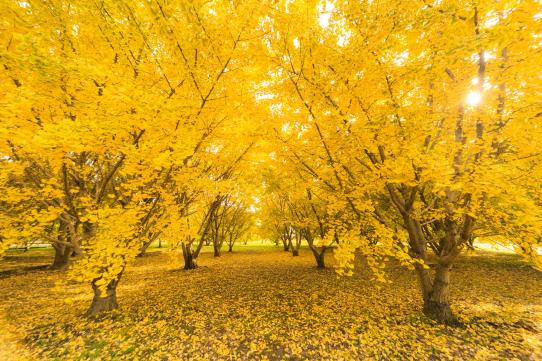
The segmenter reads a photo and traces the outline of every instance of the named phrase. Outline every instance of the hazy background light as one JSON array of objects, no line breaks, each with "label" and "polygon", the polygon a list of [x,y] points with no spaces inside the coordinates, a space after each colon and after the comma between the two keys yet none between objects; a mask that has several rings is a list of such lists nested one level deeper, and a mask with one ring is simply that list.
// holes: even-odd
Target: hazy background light
[{"label": "hazy background light", "polygon": [[318,20],[321,27],[326,29],[329,25],[330,20],[332,13],[334,9],[334,4],[330,2],[326,1],[320,3],[318,7],[319,12],[320,12]]},{"label": "hazy background light", "polygon": [[466,102],[467,104],[471,106],[476,106],[481,102],[481,98],[482,98],[480,93],[473,91],[472,91],[467,95]]}]

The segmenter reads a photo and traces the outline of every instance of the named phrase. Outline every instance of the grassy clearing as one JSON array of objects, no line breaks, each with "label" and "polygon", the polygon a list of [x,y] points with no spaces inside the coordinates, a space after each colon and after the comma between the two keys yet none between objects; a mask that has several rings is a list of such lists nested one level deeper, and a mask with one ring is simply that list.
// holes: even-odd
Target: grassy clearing
[{"label": "grassy clearing", "polygon": [[[173,268],[169,253],[158,250],[140,259],[128,269],[119,287],[120,310],[98,321],[89,321],[82,316],[91,299],[89,286],[75,284],[53,287],[63,276],[62,272],[39,270],[0,278],[0,299],[1,315],[0,360],[29,359],[123,359],[281,360],[436,359],[508,359],[533,360],[541,358],[542,292],[542,275],[513,255],[481,252],[464,257],[453,269],[452,305],[464,322],[464,328],[452,328],[436,324],[422,316],[420,298],[414,274],[399,267],[390,268],[391,284],[375,284],[362,266],[352,278],[339,278],[332,269],[317,271],[311,254],[306,249],[296,258],[269,245],[239,245],[234,252],[215,259],[208,251],[201,254],[199,270],[183,271]],[[51,255],[42,250],[24,254],[10,253],[0,263],[0,268],[37,265],[50,260]]]}]

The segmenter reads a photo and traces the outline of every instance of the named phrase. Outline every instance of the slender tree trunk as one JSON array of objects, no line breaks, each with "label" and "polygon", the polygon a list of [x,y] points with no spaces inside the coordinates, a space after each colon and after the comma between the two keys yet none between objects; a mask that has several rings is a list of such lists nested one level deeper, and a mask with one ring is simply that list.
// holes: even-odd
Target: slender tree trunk
[{"label": "slender tree trunk", "polygon": [[214,242],[213,246],[214,252],[214,257],[220,257],[221,255],[221,246],[218,242]]},{"label": "slender tree trunk", "polygon": [[235,239],[234,239],[232,234],[230,234],[229,237],[228,248],[228,252],[232,253],[231,252],[233,251],[233,247],[235,242]]},{"label": "slender tree trunk", "polygon": [[100,279],[95,279],[92,283],[92,287],[94,295],[91,305],[87,312],[87,316],[94,316],[104,312],[110,311],[118,308],[118,305],[116,295],[116,289],[122,274],[121,272],[116,279],[110,282],[106,287],[105,292],[102,290],[95,284]]},{"label": "slender tree trunk", "polygon": [[158,239],[159,244],[159,249],[161,246],[161,241],[162,240],[157,238],[161,235],[157,232],[155,233],[149,233],[145,235],[144,235],[147,239],[143,242],[142,243],[139,254],[136,256],[140,257],[146,254],[146,252],[153,242],[157,240]]},{"label": "slender tree trunk", "polygon": [[145,255],[148,248],[151,245],[152,241],[152,240],[144,243],[140,249],[139,253],[138,253],[137,257],[141,257]]},{"label": "slender tree trunk", "polygon": [[72,247],[65,245],[53,245],[55,252],[54,260],[52,266],[51,264],[51,269],[56,270],[64,269],[68,267],[72,253],[73,252]]},{"label": "slender tree trunk", "polygon": [[293,242],[292,245],[292,254],[294,257],[299,256],[299,250],[301,245],[301,241],[302,241],[300,236],[298,235],[296,235],[295,245]]}]

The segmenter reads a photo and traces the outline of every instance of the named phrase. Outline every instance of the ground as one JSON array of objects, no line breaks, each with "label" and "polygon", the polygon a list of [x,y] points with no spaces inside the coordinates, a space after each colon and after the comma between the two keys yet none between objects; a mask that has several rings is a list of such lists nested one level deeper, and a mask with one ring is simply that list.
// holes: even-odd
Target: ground
[{"label": "ground", "polygon": [[389,270],[390,285],[372,282],[369,274],[362,266],[353,277],[338,277],[333,269],[317,270],[310,252],[303,249],[300,257],[293,257],[277,248],[240,246],[234,253],[215,258],[208,252],[201,254],[199,270],[184,271],[171,261],[171,253],[159,250],[139,259],[126,271],[118,290],[120,310],[98,320],[87,320],[83,315],[91,299],[90,286],[80,284],[62,284],[63,272],[22,267],[45,265],[51,260],[51,251],[10,252],[0,263],[0,359],[5,361],[21,359],[36,360],[46,359],[157,360],[358,360],[362,359],[435,360],[533,360],[542,359],[542,273],[535,270],[515,256],[484,251],[466,256],[454,267],[452,279],[453,308],[463,321],[462,327],[449,327],[436,324],[422,316],[420,298],[415,274],[396,265]]}]

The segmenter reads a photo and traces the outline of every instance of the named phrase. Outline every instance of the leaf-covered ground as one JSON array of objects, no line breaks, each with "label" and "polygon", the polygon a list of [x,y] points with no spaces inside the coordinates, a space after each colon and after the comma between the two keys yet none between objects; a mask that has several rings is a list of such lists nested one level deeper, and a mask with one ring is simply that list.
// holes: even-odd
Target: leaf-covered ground
[{"label": "leaf-covered ground", "polygon": [[421,304],[414,273],[399,267],[390,268],[391,284],[375,284],[362,268],[352,277],[339,278],[332,269],[318,271],[311,255],[306,249],[299,258],[275,249],[253,249],[240,247],[238,252],[215,259],[208,253],[202,253],[199,270],[191,271],[175,270],[166,252],[153,252],[128,269],[119,287],[120,310],[101,320],[91,321],[82,316],[91,299],[88,286],[75,284],[54,288],[63,273],[40,269],[29,269],[19,272],[3,271],[49,263],[50,252],[10,253],[0,264],[0,360],[30,359],[177,360],[356,360],[363,359],[436,360],[469,359],[492,360],[542,360],[542,275],[511,255],[484,253],[464,257],[453,270],[453,307],[461,316],[465,326],[452,328],[435,324],[421,315]]}]

